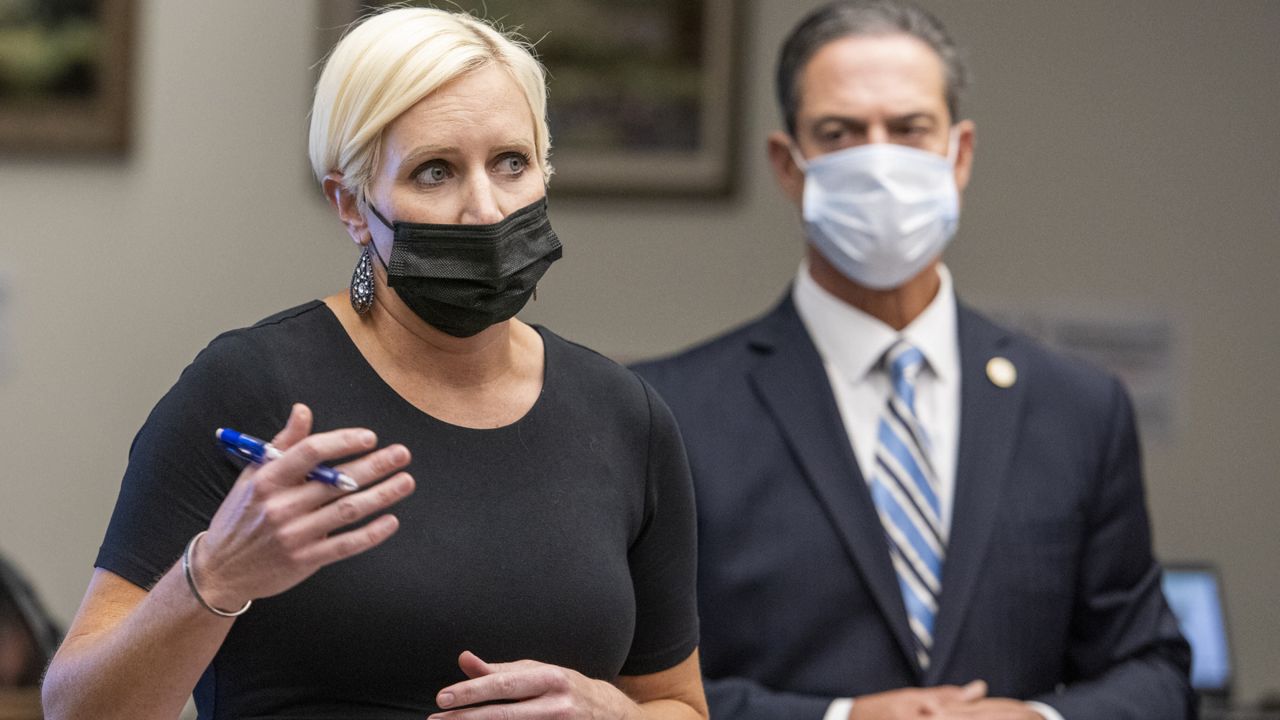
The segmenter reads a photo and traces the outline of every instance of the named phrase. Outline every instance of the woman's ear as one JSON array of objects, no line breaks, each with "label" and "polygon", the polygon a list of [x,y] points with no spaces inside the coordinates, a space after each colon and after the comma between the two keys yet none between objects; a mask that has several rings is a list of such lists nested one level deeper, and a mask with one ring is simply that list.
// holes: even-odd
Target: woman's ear
[{"label": "woman's ear", "polygon": [[361,211],[357,194],[346,186],[341,173],[331,172],[325,176],[322,182],[323,191],[328,202],[336,211],[339,219],[343,224],[352,240],[358,245],[363,246],[372,241],[366,218]]}]

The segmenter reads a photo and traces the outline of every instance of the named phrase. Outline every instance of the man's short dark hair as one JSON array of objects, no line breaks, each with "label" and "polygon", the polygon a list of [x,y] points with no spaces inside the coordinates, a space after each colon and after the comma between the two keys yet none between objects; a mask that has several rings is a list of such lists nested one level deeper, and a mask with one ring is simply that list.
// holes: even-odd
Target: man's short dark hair
[{"label": "man's short dark hair", "polygon": [[840,0],[821,7],[802,20],[789,35],[781,50],[776,77],[778,99],[788,133],[794,137],[796,132],[796,115],[799,105],[799,80],[802,71],[818,50],[832,41],[851,36],[878,36],[902,34],[917,38],[933,49],[942,61],[945,74],[945,100],[952,122],[957,121],[960,95],[968,83],[968,71],[958,49],[939,20],[923,9],[899,0]]}]

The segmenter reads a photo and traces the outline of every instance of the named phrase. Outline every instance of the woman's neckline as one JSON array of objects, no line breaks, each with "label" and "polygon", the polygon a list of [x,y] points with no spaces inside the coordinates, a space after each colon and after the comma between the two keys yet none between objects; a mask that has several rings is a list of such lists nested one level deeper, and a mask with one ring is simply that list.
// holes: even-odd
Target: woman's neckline
[{"label": "woman's neckline", "polygon": [[542,356],[542,373],[539,391],[531,404],[517,417],[500,425],[488,426],[476,426],[455,422],[432,413],[411,400],[394,387],[378,370],[365,354],[340,317],[325,300],[316,300],[325,313],[326,321],[336,333],[342,336],[341,347],[343,352],[351,352],[351,359],[372,386],[390,396],[401,409],[422,419],[430,424],[460,432],[477,433],[487,433],[508,431],[530,421],[538,415],[548,393],[548,386],[551,376],[552,353],[549,347],[549,331],[541,325],[529,324],[540,340]]}]

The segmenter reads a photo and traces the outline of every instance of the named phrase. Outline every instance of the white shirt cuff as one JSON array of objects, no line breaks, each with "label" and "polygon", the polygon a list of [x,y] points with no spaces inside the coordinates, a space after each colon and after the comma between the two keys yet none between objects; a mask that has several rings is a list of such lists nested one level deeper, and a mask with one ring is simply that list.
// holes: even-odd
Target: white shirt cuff
[{"label": "white shirt cuff", "polygon": [[[833,701],[824,715],[822,720],[847,720],[853,705],[853,699],[847,698],[840,698]],[[1046,720],[1064,720],[1063,716],[1050,706],[1036,702],[1025,703],[1034,711],[1041,715]]]},{"label": "white shirt cuff", "polygon": [[1064,720],[1063,716],[1053,708],[1042,703],[1034,702],[1025,703],[1033,710],[1045,718],[1045,720]]},{"label": "white shirt cuff", "polygon": [[[853,700],[849,698],[838,698],[833,701],[824,715],[823,720],[848,720],[853,704]],[[1053,720],[1062,720],[1060,717]]]}]

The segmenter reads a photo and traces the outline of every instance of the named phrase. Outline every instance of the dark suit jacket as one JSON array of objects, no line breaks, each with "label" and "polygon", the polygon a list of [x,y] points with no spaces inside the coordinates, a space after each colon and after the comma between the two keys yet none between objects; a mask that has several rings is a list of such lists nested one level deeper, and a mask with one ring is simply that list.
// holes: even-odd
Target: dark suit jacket
[{"label": "dark suit jacket", "polygon": [[[702,627],[701,654],[713,719],[820,719],[831,699],[905,687],[987,680],[991,695],[1047,702],[1069,720],[1151,719],[1177,720],[1194,714],[1188,679],[1189,650],[1161,593],[1160,569],[1153,557],[1133,413],[1126,393],[1115,379],[1000,328],[961,304],[958,313],[962,382],[961,426],[953,513],[930,668],[922,672],[911,652],[910,631],[880,521],[853,454],[822,363],[788,295],[771,314],[673,358],[642,364],[635,369],[659,390],[678,418],[693,470],[699,514],[699,599]],[[1000,355],[1017,368],[1017,383],[1002,389],[987,379],[986,364]]]}]

